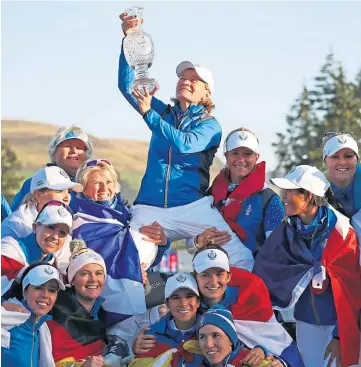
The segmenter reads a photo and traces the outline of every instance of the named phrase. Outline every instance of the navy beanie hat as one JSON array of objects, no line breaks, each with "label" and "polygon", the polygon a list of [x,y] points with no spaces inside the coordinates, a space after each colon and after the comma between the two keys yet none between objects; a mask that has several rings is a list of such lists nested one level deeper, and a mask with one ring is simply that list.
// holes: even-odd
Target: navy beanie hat
[{"label": "navy beanie hat", "polygon": [[207,312],[203,314],[201,319],[198,331],[204,326],[210,324],[215,326],[223,330],[225,334],[229,337],[233,345],[233,349],[237,345],[238,341],[238,337],[235,326],[233,318],[231,312],[225,309],[215,308],[210,308]]}]

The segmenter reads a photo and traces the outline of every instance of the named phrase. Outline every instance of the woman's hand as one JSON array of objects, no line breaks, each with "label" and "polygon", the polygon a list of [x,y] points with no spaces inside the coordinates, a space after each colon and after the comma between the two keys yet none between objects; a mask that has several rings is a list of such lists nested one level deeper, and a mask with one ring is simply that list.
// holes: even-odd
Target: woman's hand
[{"label": "woman's hand", "polygon": [[146,335],[145,332],[151,329],[147,328],[143,328],[140,333],[134,341],[133,344],[133,351],[135,355],[142,354],[149,352],[155,345],[156,341],[156,337],[153,335]]},{"label": "woman's hand", "polygon": [[197,247],[200,248],[206,247],[206,246],[215,244],[216,245],[223,245],[230,241],[232,237],[230,233],[223,231],[219,231],[214,227],[212,227],[207,229],[199,235],[197,236],[196,241]]},{"label": "woman's hand", "polygon": [[[126,36],[130,33],[133,32],[138,25],[139,23],[139,21],[136,16],[127,16],[129,15],[125,12],[118,17],[122,20],[122,29],[125,36]],[[140,24],[142,24],[144,21],[143,17]]]},{"label": "woman's hand", "polygon": [[157,90],[157,86],[151,91],[149,92],[147,88],[143,88],[143,93],[138,89],[137,88],[133,90],[132,95],[137,99],[140,113],[144,116],[150,109],[151,111],[151,101],[153,97]]},{"label": "woman's hand", "polygon": [[143,284],[146,284],[148,280],[147,275],[146,268],[147,270],[147,264],[143,263],[141,264],[142,280]]},{"label": "woman's hand", "polygon": [[334,359],[336,359],[336,367],[341,367],[342,363],[341,358],[341,350],[340,341],[337,339],[332,339],[328,345],[325,352],[324,359],[325,359],[325,361],[330,354],[330,358],[328,362],[327,367],[331,366]]},{"label": "woman's hand", "polygon": [[241,366],[246,366],[257,367],[261,361],[265,359],[265,354],[262,348],[256,347],[248,352],[246,356],[240,361]]},{"label": "woman's hand", "polygon": [[2,303],[2,307],[3,307],[8,311],[24,313],[31,313],[25,307],[8,301],[6,301]]},{"label": "woman's hand", "polygon": [[82,367],[103,367],[104,363],[104,361],[103,357],[99,355],[100,356],[97,356],[89,357],[83,365],[82,363]]},{"label": "woman's hand", "polygon": [[162,226],[157,222],[156,221],[151,224],[152,225],[148,225],[142,226],[139,230],[139,232],[147,236],[148,237],[142,238],[146,241],[151,242],[159,246],[166,246],[167,244],[167,236],[166,236]]},{"label": "woman's hand", "polygon": [[265,359],[268,361],[272,361],[268,364],[264,366],[266,367],[284,367],[284,364],[278,359],[271,355],[270,355]]}]

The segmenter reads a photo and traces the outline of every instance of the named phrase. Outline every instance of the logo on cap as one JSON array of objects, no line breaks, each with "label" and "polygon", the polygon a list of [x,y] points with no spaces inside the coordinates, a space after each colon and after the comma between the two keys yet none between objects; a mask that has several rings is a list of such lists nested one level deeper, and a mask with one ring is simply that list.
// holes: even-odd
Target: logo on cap
[{"label": "logo on cap", "polygon": [[347,137],[344,135],[339,135],[337,138],[338,142],[341,144],[345,144],[347,140]]},{"label": "logo on cap", "polygon": [[245,132],[243,131],[238,134],[240,139],[243,140],[247,140],[248,138],[248,134]]},{"label": "logo on cap", "polygon": [[61,168],[59,172],[63,177],[68,178],[69,178],[69,177],[66,172],[62,169]]},{"label": "logo on cap", "polygon": [[63,218],[67,216],[67,212],[65,208],[61,207],[58,209],[58,212],[59,216]]},{"label": "logo on cap", "polygon": [[49,275],[52,275],[54,273],[54,269],[53,268],[49,266],[50,267],[46,267],[44,271]]},{"label": "logo on cap", "polygon": [[177,281],[183,283],[186,281],[186,277],[182,274],[179,274],[176,278]]},{"label": "logo on cap", "polygon": [[36,182],[36,185],[39,186],[43,185],[45,183],[41,180],[40,180]]},{"label": "logo on cap", "polygon": [[208,253],[208,257],[210,260],[214,260],[217,256],[216,252],[212,250],[211,249]]}]

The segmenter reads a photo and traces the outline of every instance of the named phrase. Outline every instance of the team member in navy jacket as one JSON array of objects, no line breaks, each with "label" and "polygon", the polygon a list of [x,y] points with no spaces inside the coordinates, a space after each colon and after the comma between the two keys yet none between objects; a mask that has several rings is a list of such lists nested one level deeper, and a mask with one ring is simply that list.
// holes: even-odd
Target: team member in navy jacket
[{"label": "team member in navy jacket", "polygon": [[269,237],[257,255],[254,272],[262,278],[270,292],[272,303],[279,309],[290,309],[295,306],[294,316],[296,320],[297,344],[306,367],[321,366],[345,366],[358,365],[360,349],[360,338],[359,319],[361,307],[361,290],[360,251],[354,230],[346,217],[327,204],[324,197],[330,185],[325,176],[315,167],[301,165],[290,171],[285,178],[272,179],[271,182],[284,190],[287,219]]},{"label": "team member in navy jacket", "polygon": [[[257,164],[259,157],[259,143],[257,138],[249,129],[241,128],[231,132],[227,137],[224,144],[224,153],[227,161],[226,166],[215,179],[210,189],[216,206],[232,229],[255,256],[265,240],[275,228],[279,226],[285,215],[284,207],[279,196],[266,186],[266,166],[264,161]],[[187,240],[187,248],[191,249],[196,246],[201,247],[209,242],[220,245],[225,243],[229,238],[228,234],[218,231],[214,228],[209,228],[192,240]]]},{"label": "team member in navy jacket", "polygon": [[[232,238],[225,246],[230,255],[231,263],[236,266],[251,270],[253,263],[252,253],[242,243],[225,222],[217,209],[212,207],[212,198],[206,196],[209,183],[209,170],[221,139],[221,127],[217,120],[210,114],[214,106],[211,99],[214,89],[212,73],[204,67],[187,61],[180,63],[176,70],[179,80],[176,87],[176,96],[173,107],[164,103],[153,96],[156,91],[130,91],[131,85],[135,77],[134,71],[127,62],[122,48],[119,61],[118,87],[129,103],[142,115],[145,123],[152,132],[148,156],[147,167],[135,205],[132,209],[132,230],[137,231],[148,218],[153,218],[161,224],[171,241],[193,237],[199,233],[199,228],[216,227],[220,230],[232,233]],[[124,13],[121,15],[123,31],[125,35],[136,27],[138,21]],[[145,243],[138,239],[137,243],[138,251],[149,247],[149,243]],[[148,263],[152,263],[157,252],[154,245],[153,254],[149,256]]]}]

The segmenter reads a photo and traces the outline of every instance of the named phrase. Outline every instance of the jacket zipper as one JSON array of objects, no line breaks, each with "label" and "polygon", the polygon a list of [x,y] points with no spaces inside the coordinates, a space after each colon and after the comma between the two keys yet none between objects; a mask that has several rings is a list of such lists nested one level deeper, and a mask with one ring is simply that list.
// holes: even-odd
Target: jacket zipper
[{"label": "jacket zipper", "polygon": [[36,322],[33,329],[33,338],[32,342],[31,357],[31,367],[33,367],[33,354],[34,350],[35,340],[36,330],[35,332],[36,326]]},{"label": "jacket zipper", "polygon": [[[170,175],[170,169],[172,158],[172,147],[170,147],[168,151],[168,165],[166,175],[165,185],[164,200],[164,208],[167,208],[168,206],[168,183]],[[176,125],[176,129],[178,129],[181,124],[185,119],[187,116],[187,114],[183,117],[181,121],[178,123],[177,117],[172,108],[171,110],[177,122]]]},{"label": "jacket zipper", "polygon": [[319,316],[316,309],[315,302],[314,294],[312,290],[312,288],[310,285],[309,289],[310,287],[311,297],[311,303],[314,314],[316,321],[319,324],[317,325],[321,325],[320,321]]}]

